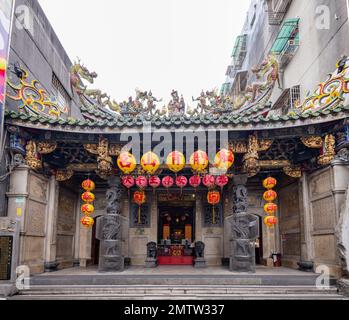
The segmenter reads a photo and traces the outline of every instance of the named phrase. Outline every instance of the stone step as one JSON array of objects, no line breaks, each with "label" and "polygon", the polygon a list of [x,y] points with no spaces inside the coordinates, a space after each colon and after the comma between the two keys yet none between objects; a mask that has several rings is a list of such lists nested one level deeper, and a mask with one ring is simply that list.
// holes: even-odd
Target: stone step
[{"label": "stone step", "polygon": [[33,286],[29,291],[21,291],[18,295],[10,298],[16,300],[30,300],[34,299],[39,300],[48,300],[52,299],[57,300],[66,300],[95,299],[99,300],[138,299],[177,299],[198,299],[202,300],[219,299],[317,299],[331,300],[344,299],[344,297],[337,295],[337,287],[331,287],[324,290],[320,290],[313,286],[291,286],[287,287],[273,286],[208,286],[178,286],[174,287],[168,286],[73,286],[69,287],[65,286]]},{"label": "stone step", "polygon": [[[135,285],[139,286],[146,285],[151,285],[158,286],[163,285],[174,286],[185,285],[189,286],[204,285],[210,286],[213,285],[229,285],[234,286],[238,285],[255,286],[314,286],[318,275],[304,275],[300,276],[290,275],[254,275],[246,274],[230,276],[222,275],[180,275],[182,276],[174,275],[106,275],[100,274],[95,276],[83,275],[65,276],[49,275],[37,276],[30,279],[31,285],[42,285],[54,286],[58,284],[67,286],[82,285],[122,285],[126,286]],[[336,280],[331,278],[331,285],[336,285]]]}]

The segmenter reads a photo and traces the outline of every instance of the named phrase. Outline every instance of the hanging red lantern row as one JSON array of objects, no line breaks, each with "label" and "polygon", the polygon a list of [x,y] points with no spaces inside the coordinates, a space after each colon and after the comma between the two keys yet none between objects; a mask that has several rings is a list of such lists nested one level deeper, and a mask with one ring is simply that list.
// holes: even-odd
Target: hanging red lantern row
[{"label": "hanging red lantern row", "polygon": [[136,184],[139,189],[144,190],[148,185],[148,179],[144,176],[140,176],[136,178]]},{"label": "hanging red lantern row", "polygon": [[179,187],[181,191],[181,195],[182,193],[182,191],[185,186],[187,186],[188,182],[188,179],[184,176],[177,176],[175,182],[177,187]]},{"label": "hanging red lantern row", "polygon": [[81,186],[86,191],[82,194],[81,198],[84,203],[81,207],[81,211],[84,215],[85,216],[81,218],[81,223],[84,227],[89,228],[91,228],[94,224],[94,220],[91,216],[94,212],[94,207],[92,203],[93,203],[95,199],[95,195],[91,192],[95,189],[95,184],[92,180],[88,179],[84,181],[83,181]]},{"label": "hanging red lantern row", "polygon": [[212,189],[215,185],[215,177],[212,175],[205,175],[202,180],[203,185],[207,187],[208,189]]},{"label": "hanging red lantern row", "polygon": [[157,176],[153,176],[149,177],[149,186],[153,188],[154,193],[155,193],[155,189],[159,187],[160,187],[161,183],[161,179]]},{"label": "hanging red lantern row", "polygon": [[195,175],[197,176],[193,176],[189,178],[189,182],[190,186],[196,189],[196,188],[200,186],[201,182],[201,179],[199,175]]},{"label": "hanging red lantern row", "polygon": [[162,184],[167,190],[168,192],[168,189],[172,187],[174,184],[174,179],[170,176],[165,176],[162,180]]},{"label": "hanging red lantern row", "polygon": [[221,175],[216,178],[216,185],[221,188],[221,191],[223,191],[223,188],[228,184],[229,180],[229,178],[225,175]]},{"label": "hanging red lantern row", "polygon": [[272,189],[277,185],[277,181],[276,179],[272,177],[267,177],[263,182],[263,186],[268,190],[263,193],[263,199],[267,202],[264,206],[264,210],[267,215],[264,219],[264,223],[267,227],[271,228],[276,225],[278,221],[277,217],[275,217],[275,215],[278,209],[278,207],[274,202],[277,198],[277,193],[273,190]]}]

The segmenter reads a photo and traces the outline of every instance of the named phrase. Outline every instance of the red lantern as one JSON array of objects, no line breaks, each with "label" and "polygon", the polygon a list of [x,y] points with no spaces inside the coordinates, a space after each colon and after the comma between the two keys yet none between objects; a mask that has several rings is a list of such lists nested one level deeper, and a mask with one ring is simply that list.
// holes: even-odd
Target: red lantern
[{"label": "red lantern", "polygon": [[86,217],[81,218],[81,220],[80,220],[82,225],[87,228],[91,228],[94,224],[94,219],[88,216],[84,216]]},{"label": "red lantern", "polygon": [[89,215],[94,213],[94,206],[91,204],[83,204],[81,207],[81,212],[86,215]]},{"label": "red lantern", "polygon": [[276,204],[272,203],[266,203],[264,207],[264,211],[269,215],[273,215],[277,211],[278,207]]},{"label": "red lantern", "polygon": [[141,224],[141,205],[145,203],[146,201],[146,196],[144,191],[136,191],[133,196],[134,202],[139,205],[138,216],[138,224]]},{"label": "red lantern", "polygon": [[123,176],[122,179],[122,184],[128,189],[132,188],[135,184],[135,180],[134,177],[133,177],[129,175],[125,176]]},{"label": "red lantern", "polygon": [[176,179],[176,185],[181,188],[184,188],[188,183],[188,179],[184,176],[177,176]]},{"label": "red lantern", "polygon": [[197,175],[195,176],[190,177],[189,182],[189,183],[192,187],[197,188],[199,185],[200,187],[201,181],[201,180],[200,176]]},{"label": "red lantern", "polygon": [[268,189],[272,189],[277,185],[277,181],[276,179],[272,177],[270,177],[266,178],[263,182],[263,184],[264,188]]},{"label": "red lantern", "polygon": [[220,197],[221,199],[220,193],[217,191],[209,191],[207,197],[208,203],[212,205],[217,205],[220,201]]},{"label": "red lantern", "polygon": [[221,189],[222,191],[224,187],[225,186],[228,184],[229,180],[229,178],[225,175],[221,175],[216,178],[216,185],[220,187]]},{"label": "red lantern", "polygon": [[93,191],[95,188],[95,184],[92,180],[88,179],[82,182],[82,188],[86,191]]},{"label": "red lantern", "polygon": [[212,223],[215,224],[216,222],[215,209],[215,205],[219,204],[221,197],[219,192],[217,191],[209,191],[207,197],[208,203],[212,205]]},{"label": "red lantern", "polygon": [[278,223],[278,218],[274,216],[266,216],[264,219],[264,223],[267,227],[271,228],[272,227]]},{"label": "red lantern", "polygon": [[148,182],[147,178],[143,176],[138,176],[140,177],[137,177],[136,181],[136,185],[142,190],[146,188],[148,186]]},{"label": "red lantern", "polygon": [[149,186],[153,188],[155,194],[155,188],[158,188],[161,184],[161,179],[157,176],[152,176],[150,177],[149,178]]},{"label": "red lantern", "polygon": [[277,193],[275,191],[271,190],[267,190],[263,195],[264,200],[268,202],[273,202],[277,197]]},{"label": "red lantern", "polygon": [[166,188],[168,189],[169,188],[173,186],[174,184],[174,179],[170,176],[165,176],[162,180],[162,185]]},{"label": "red lantern", "polygon": [[144,191],[136,191],[133,196],[134,202],[140,206],[146,202],[146,196]]},{"label": "red lantern", "polygon": [[92,203],[95,199],[95,195],[92,193],[88,191],[84,193],[83,193],[81,197],[82,201],[83,201],[87,203]]},{"label": "red lantern", "polygon": [[204,176],[202,181],[205,186],[210,189],[214,187],[215,185],[215,177],[212,175],[206,175]]}]

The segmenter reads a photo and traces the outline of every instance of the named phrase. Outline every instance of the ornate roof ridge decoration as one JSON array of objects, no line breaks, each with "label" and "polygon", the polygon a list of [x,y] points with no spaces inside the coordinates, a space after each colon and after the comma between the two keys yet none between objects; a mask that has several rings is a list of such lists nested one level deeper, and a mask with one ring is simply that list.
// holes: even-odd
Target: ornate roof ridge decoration
[{"label": "ornate roof ridge decoration", "polygon": [[317,88],[311,95],[309,91],[303,103],[298,106],[295,111],[297,113],[305,114],[310,111],[314,112],[315,111],[332,110],[338,107],[349,103],[349,100],[347,96],[349,92],[349,61],[348,56],[342,55],[340,59],[336,65],[337,69],[331,74],[329,74],[327,79],[323,82],[319,84]]},{"label": "ornate roof ridge decoration", "polygon": [[98,89],[89,89],[84,85],[83,81],[93,84],[98,75],[94,72],[90,72],[79,60],[71,67],[70,76],[72,87],[78,95],[83,106],[89,109],[93,112],[100,107],[104,108],[106,107],[115,112],[115,117],[139,117],[143,118],[148,116],[152,117],[156,116],[160,117],[190,117],[197,116],[199,117],[204,115],[208,118],[225,115],[240,114],[241,111],[245,115],[250,113],[258,115],[259,106],[265,106],[269,99],[275,84],[279,79],[279,69],[277,60],[274,55],[269,55],[260,65],[252,68],[251,70],[259,81],[251,84],[246,90],[235,97],[219,95],[217,89],[209,91],[202,91],[198,98],[192,98],[193,102],[198,102],[195,108],[187,106],[184,100],[183,96],[179,96],[178,91],[174,90],[171,93],[171,99],[168,105],[158,108],[157,103],[161,103],[163,99],[158,99],[153,96],[152,91],[142,91],[136,88],[136,98],[129,97],[128,100],[118,103],[114,100],[112,101],[109,95]]},{"label": "ornate roof ridge decoration", "polygon": [[[261,117],[254,118],[248,117],[238,117],[234,115],[209,118],[198,118],[194,117],[190,118],[185,117],[179,118],[176,117],[172,118],[166,117],[150,119],[154,128],[167,128],[183,126],[183,127],[200,126],[220,126],[220,128],[228,127],[232,128],[243,128],[247,130],[270,129],[280,129],[286,127],[292,127],[312,125],[319,123],[334,121],[347,118],[349,111],[349,105],[345,106],[340,106],[333,110],[314,112],[309,111],[307,114],[300,115],[276,116],[267,118]],[[25,126],[39,128],[48,130],[51,127],[57,130],[86,132],[86,130],[102,134],[106,133],[106,129],[114,130],[112,129],[133,128],[142,127],[144,123],[142,119],[136,118],[115,118],[111,120],[100,120],[64,119],[51,119],[38,115],[31,115],[11,110],[5,110],[6,122],[14,125]]]},{"label": "ornate roof ridge decoration", "polygon": [[[68,114],[68,107],[63,108],[59,105],[54,96],[50,96],[43,88],[43,87],[39,81],[35,79],[29,82],[28,77],[29,73],[15,62],[14,71],[18,79],[14,82],[11,81],[10,76],[7,80],[8,89],[7,90],[6,97],[12,100],[19,102],[18,109],[29,115],[38,116],[49,119],[62,119],[62,114]],[[10,94],[11,90],[14,94]]]}]

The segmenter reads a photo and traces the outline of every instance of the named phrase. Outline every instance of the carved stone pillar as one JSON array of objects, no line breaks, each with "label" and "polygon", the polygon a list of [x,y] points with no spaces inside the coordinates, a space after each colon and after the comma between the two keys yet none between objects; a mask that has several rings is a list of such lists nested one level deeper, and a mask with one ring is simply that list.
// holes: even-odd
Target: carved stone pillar
[{"label": "carved stone pillar", "polygon": [[106,193],[107,206],[105,215],[97,219],[97,237],[100,241],[99,272],[107,272],[124,271],[124,258],[122,249],[124,238],[122,232],[125,219],[122,215],[122,203],[121,199],[122,195],[122,187],[119,177],[111,177],[108,181],[109,187]]},{"label": "carved stone pillar", "polygon": [[233,200],[232,198],[233,208],[233,215],[227,219],[231,223],[232,245],[232,253],[230,259],[230,271],[247,272],[255,272],[255,241],[259,234],[259,230],[258,217],[251,214],[247,213],[248,203],[246,183],[247,183],[247,175],[234,176]]}]

